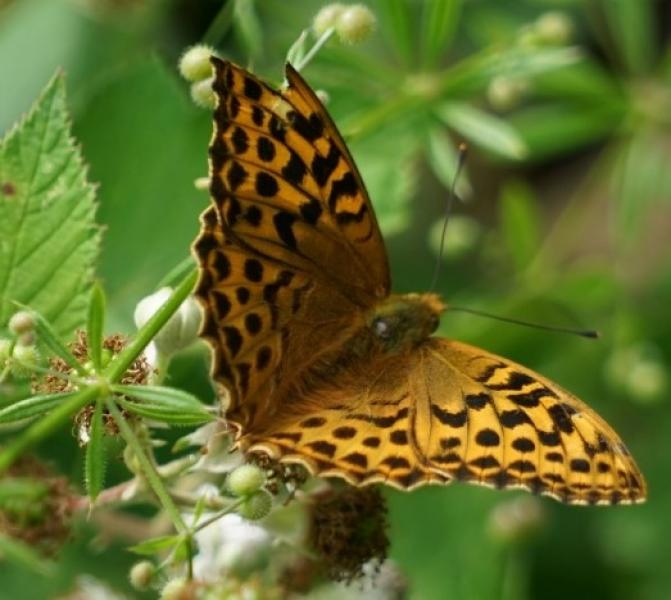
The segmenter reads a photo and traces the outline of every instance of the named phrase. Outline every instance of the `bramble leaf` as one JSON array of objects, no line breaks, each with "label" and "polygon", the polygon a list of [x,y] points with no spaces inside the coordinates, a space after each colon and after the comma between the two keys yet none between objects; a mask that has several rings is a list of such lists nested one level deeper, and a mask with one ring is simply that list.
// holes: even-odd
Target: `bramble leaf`
[{"label": "bramble leaf", "polygon": [[93,187],[86,179],[86,167],[71,135],[67,111],[63,76],[58,74],[50,82],[28,115],[0,141],[0,327],[6,325],[16,308],[14,301],[27,305],[42,313],[60,335],[71,335],[74,329],[85,321],[94,264],[98,252],[100,232],[94,221],[95,208]]}]

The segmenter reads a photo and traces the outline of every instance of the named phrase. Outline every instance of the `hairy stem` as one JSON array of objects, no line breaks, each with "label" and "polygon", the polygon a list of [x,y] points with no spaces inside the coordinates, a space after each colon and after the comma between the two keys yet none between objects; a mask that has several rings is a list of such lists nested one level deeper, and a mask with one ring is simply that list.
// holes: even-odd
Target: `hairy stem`
[{"label": "hairy stem", "polygon": [[188,528],[164,484],[155,466],[146,453],[141,443],[121,413],[112,397],[108,397],[106,401],[106,405],[110,413],[113,417],[125,441],[135,454],[142,468],[142,472],[144,476],[172,521],[178,531],[181,533],[187,532]]}]

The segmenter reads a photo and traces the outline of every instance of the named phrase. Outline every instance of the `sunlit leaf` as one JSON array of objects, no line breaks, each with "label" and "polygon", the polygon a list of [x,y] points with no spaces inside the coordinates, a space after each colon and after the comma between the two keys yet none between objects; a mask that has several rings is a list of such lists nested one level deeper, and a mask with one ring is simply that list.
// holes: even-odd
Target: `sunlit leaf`
[{"label": "sunlit leaf", "polygon": [[68,398],[72,396],[76,392],[68,392],[66,393],[51,394],[34,396],[14,403],[0,410],[0,423],[9,423],[38,416],[43,414],[55,407]]},{"label": "sunlit leaf", "polygon": [[523,140],[514,127],[504,120],[490,113],[484,112],[466,103],[450,102],[441,105],[435,109],[435,114],[447,125],[459,133],[465,138],[481,148],[507,158],[520,160],[526,156],[527,150]]},{"label": "sunlit leaf", "polygon": [[100,284],[98,283],[93,286],[89,307],[89,311],[87,329],[87,338],[89,355],[96,371],[101,370],[103,336],[105,315],[105,299],[104,292]]},{"label": "sunlit leaf", "polygon": [[180,535],[171,535],[167,536],[160,536],[148,539],[127,549],[134,553],[142,555],[153,555],[173,547],[182,539]]},{"label": "sunlit leaf", "polygon": [[86,181],[86,169],[79,150],[71,136],[68,118],[63,77],[57,74],[50,82],[30,112],[0,143],[0,267],[0,326],[4,326],[15,309],[14,302],[30,305],[52,323],[57,335],[71,335],[73,330],[85,321],[94,261],[98,255],[99,231],[94,222],[95,205],[93,187]]},{"label": "sunlit leaf", "polygon": [[446,53],[456,30],[461,10],[462,0],[442,0],[424,3],[422,14],[423,18],[421,40],[422,61],[425,66],[434,66],[442,54]]},{"label": "sunlit leaf", "polygon": [[119,397],[118,402],[126,409],[144,417],[176,425],[192,425],[204,423],[214,418],[196,397],[186,392],[174,388],[155,386],[129,385],[116,385],[111,387],[115,393],[133,398],[135,401]]},{"label": "sunlit leaf", "polygon": [[538,212],[535,199],[529,187],[518,181],[514,181],[507,184],[504,188],[501,196],[500,205],[501,232],[507,248],[513,260],[518,271],[524,269],[538,254],[541,240],[540,225],[540,216]]}]

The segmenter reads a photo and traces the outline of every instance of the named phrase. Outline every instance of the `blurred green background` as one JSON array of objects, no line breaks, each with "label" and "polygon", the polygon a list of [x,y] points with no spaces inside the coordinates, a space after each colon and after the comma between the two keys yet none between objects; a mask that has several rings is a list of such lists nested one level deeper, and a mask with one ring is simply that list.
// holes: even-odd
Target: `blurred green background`
[{"label": "blurred green background", "polygon": [[[501,493],[460,485],[403,494],[389,491],[392,553],[409,579],[412,599],[459,599],[663,599],[671,597],[671,477],[669,378],[671,321],[671,3],[663,0],[434,0],[370,0],[379,23],[375,35],[359,47],[329,44],[303,72],[310,84],[329,93],[329,108],[348,140],[367,185],[386,237],[396,291],[425,291],[430,284],[448,187],[454,175],[455,145],[465,139],[471,149],[450,223],[439,290],[452,303],[555,325],[597,328],[603,336],[597,341],[527,329],[451,312],[444,316],[440,333],[475,344],[530,366],[572,390],[600,412],[625,439],[649,482],[650,500],[642,506],[609,509],[566,507],[546,499],[520,504],[521,493]],[[230,58],[279,83],[287,50],[324,2],[287,1],[0,0],[0,130],[6,131],[28,107],[56,69],[65,70],[74,129],[99,191],[99,221],[106,226],[99,273],[107,289],[113,330],[132,332],[132,308],[187,254],[208,197],[194,188],[194,179],[206,175],[210,116],[191,101],[188,86],[175,72],[183,48],[205,39]],[[0,598],[52,598],[72,588],[75,573],[90,573],[131,597],[125,575],[133,559],[116,545],[94,540],[94,529],[83,525],[62,555],[57,581],[47,581],[13,566],[0,565]],[[205,386],[203,349],[176,362],[172,383],[192,389]],[[44,448],[79,483],[82,465],[68,431]]]}]

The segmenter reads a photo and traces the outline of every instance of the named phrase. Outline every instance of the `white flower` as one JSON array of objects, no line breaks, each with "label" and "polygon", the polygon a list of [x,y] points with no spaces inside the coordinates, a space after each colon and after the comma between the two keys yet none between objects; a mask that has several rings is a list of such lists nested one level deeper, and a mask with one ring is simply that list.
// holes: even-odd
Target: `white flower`
[{"label": "white flower", "polygon": [[[196,341],[201,319],[200,309],[195,300],[190,295],[182,304],[154,338],[155,350],[164,355],[170,355],[190,345]],[[165,287],[144,298],[138,303],[134,312],[134,320],[138,328],[143,326],[164,304],[172,294],[171,288]],[[147,357],[151,364],[156,364],[151,361],[152,355],[150,350]]]},{"label": "white flower", "polygon": [[[238,515],[231,513],[221,518],[196,534],[196,539],[199,550],[194,559],[194,573],[197,578],[209,581],[215,582],[228,573],[243,579],[250,574],[264,568],[267,564],[270,558],[272,543],[272,537],[265,529],[255,524],[248,522]],[[202,519],[207,519],[208,515],[204,514]]]},{"label": "white flower", "polygon": [[394,562],[387,560],[380,565],[377,561],[367,562],[363,567],[363,576],[349,583],[340,582],[321,585],[303,597],[307,600],[400,600],[406,597],[407,583],[404,577]]}]

